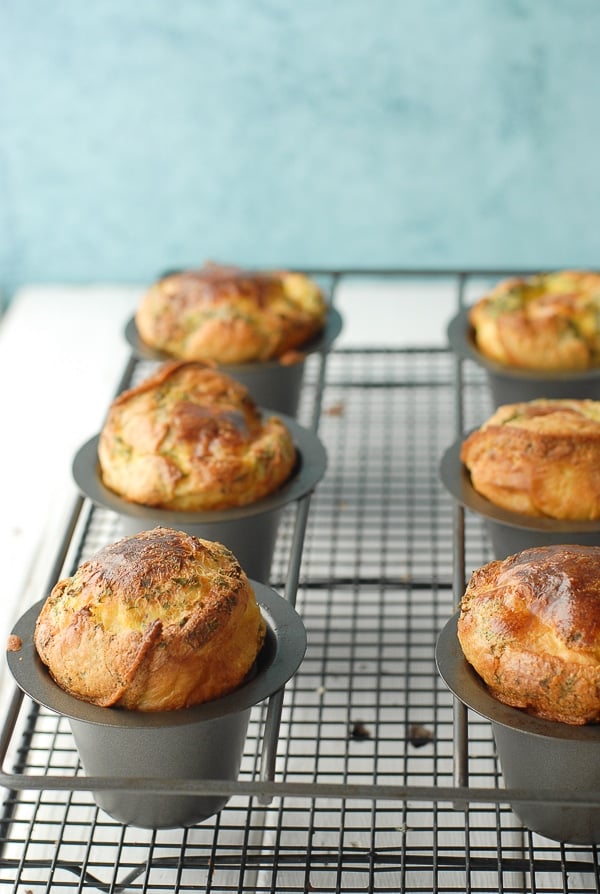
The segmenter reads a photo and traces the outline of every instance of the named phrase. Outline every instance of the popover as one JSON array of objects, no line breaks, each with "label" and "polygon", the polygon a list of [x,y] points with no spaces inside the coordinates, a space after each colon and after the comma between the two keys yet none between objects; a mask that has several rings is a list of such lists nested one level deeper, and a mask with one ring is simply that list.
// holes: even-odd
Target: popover
[{"label": "popover", "polygon": [[322,331],[326,323],[327,307],[321,288],[312,279],[301,273],[282,271],[255,271],[208,263],[203,268],[186,270],[166,275],[151,286],[141,298],[135,316],[138,333],[144,343],[177,359],[213,361],[221,365],[243,364],[278,359],[283,363],[294,360],[293,353]]},{"label": "popover", "polygon": [[106,487],[131,502],[179,511],[203,511],[225,509],[253,503],[277,490],[292,474],[296,461],[296,449],[290,432],[280,417],[262,413],[245,387],[224,373],[199,362],[170,361],[162,365],[138,385],[121,393],[112,403],[99,438],[98,455],[101,477]]},{"label": "popover", "polygon": [[472,432],[461,445],[460,458],[468,470],[475,490],[499,507],[525,515],[577,521],[600,519],[600,402],[590,400],[540,399],[527,402],[503,405],[478,429]]},{"label": "popover", "polygon": [[588,271],[567,270],[503,280],[470,308],[469,315],[477,348],[486,358],[505,366],[538,371],[581,371],[600,365],[600,274]]},{"label": "popover", "polygon": [[546,719],[576,725],[599,722],[600,718],[600,547],[565,545],[532,548],[485,565],[473,572],[461,601],[458,623],[458,637],[465,657],[484,681],[492,695],[500,701]]},{"label": "popover", "polygon": [[266,627],[251,584],[233,554],[220,543],[203,540],[180,531],[159,527],[108,545],[78,567],[72,576],[57,582],[37,618],[34,639],[37,652],[58,685],[72,696],[96,705],[142,711],[175,710],[215,699],[238,687],[248,675],[262,646]]}]

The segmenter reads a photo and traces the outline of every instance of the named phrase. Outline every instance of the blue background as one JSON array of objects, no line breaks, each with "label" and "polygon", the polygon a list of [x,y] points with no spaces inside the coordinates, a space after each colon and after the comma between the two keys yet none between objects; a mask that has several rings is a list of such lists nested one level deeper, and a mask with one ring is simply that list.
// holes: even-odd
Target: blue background
[{"label": "blue background", "polygon": [[600,4],[595,0],[173,0],[52,0],[2,0],[0,7],[0,288],[9,294],[23,282],[145,282],[165,268],[213,259],[256,265],[383,267],[534,267],[598,265],[600,189],[598,170],[600,138]]}]

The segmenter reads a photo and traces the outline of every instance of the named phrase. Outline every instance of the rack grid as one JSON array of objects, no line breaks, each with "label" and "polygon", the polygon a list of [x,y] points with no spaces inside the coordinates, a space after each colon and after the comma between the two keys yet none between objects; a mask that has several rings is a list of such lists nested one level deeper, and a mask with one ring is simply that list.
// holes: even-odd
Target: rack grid
[{"label": "rack grid", "polygon": [[[219,815],[189,829],[150,831],[120,825],[96,807],[85,783],[67,722],[19,697],[4,733],[5,779],[19,781],[6,793],[0,830],[0,890],[29,894],[76,891],[213,892],[600,892],[600,869],[595,848],[556,844],[523,828],[506,803],[489,723],[468,713],[468,790],[455,785],[454,703],[434,667],[435,638],[456,605],[455,531],[457,510],[438,480],[438,460],[461,426],[471,428],[492,412],[486,384],[479,370],[460,364],[444,347],[339,349],[308,361],[299,418],[317,428],[328,452],[328,472],[311,497],[294,600],[307,628],[308,648],[304,662],[284,692],[274,780],[259,780],[267,710],[264,704],[253,710],[239,782],[231,784],[231,799]],[[102,546],[120,536],[118,517],[80,501],[59,553],[56,572],[64,575]],[[285,589],[298,511],[292,506],[282,519],[270,584],[281,592]],[[467,572],[492,558],[483,525],[467,513],[464,519],[464,561]],[[144,364],[132,360],[124,373],[123,386],[146,374]],[[455,278],[458,304],[468,273]],[[341,278],[332,276],[334,294]]]}]

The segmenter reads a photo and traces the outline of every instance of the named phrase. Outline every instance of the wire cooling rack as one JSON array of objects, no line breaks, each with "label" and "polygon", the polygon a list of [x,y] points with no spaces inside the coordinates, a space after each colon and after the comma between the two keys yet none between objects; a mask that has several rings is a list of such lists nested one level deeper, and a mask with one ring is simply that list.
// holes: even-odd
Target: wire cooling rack
[{"label": "wire cooling rack", "polygon": [[[219,815],[190,829],[147,831],[120,825],[96,807],[81,772],[68,725],[51,714],[18,698],[1,742],[11,766],[4,777],[19,781],[6,794],[0,826],[0,890],[29,894],[76,891],[213,892],[600,892],[600,869],[595,848],[556,844],[525,830],[502,799],[502,779],[488,722],[468,716],[468,791],[456,786],[455,731],[452,699],[434,668],[435,641],[456,602],[455,508],[437,478],[440,457],[457,432],[457,386],[461,392],[460,424],[469,429],[492,412],[486,385],[477,369],[460,366],[448,350],[433,348],[396,349],[343,349],[309,360],[299,419],[317,428],[329,454],[328,472],[310,500],[294,596],[308,632],[306,660],[284,691],[274,779],[261,778],[261,756],[265,735],[266,705],[258,706],[252,714],[239,783],[231,784],[231,799]],[[57,562],[57,573],[70,573],[83,559],[121,535],[116,515],[79,503]],[[285,591],[298,523],[298,507],[291,507],[282,520],[272,572],[273,587]],[[467,571],[492,558],[480,521],[464,517],[464,561]],[[144,365],[131,361],[122,385],[145,375]],[[458,302],[466,277],[456,278]]]}]

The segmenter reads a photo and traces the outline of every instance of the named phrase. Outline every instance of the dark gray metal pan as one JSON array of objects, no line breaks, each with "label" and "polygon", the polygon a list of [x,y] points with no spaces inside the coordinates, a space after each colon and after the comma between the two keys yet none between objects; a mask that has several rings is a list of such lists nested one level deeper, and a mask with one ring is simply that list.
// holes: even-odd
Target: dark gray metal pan
[{"label": "dark gray metal pan", "polygon": [[199,512],[182,512],[141,505],[124,499],[105,487],[101,479],[98,461],[98,435],[91,438],[77,451],[72,464],[73,477],[80,491],[96,505],[116,513],[121,517],[124,537],[158,526],[162,526],[184,531],[204,539],[221,542],[233,552],[249,577],[264,582],[268,581],[280,518],[285,507],[309,494],[324,475],[327,465],[326,451],[318,436],[312,431],[301,426],[292,417],[279,416],[291,432],[298,454],[296,470],[290,480],[272,494],[250,505],[223,510]]},{"label": "dark gray metal pan", "polygon": [[468,318],[469,308],[463,308],[452,318],[447,327],[447,336],[450,347],[457,356],[474,362],[485,371],[495,406],[542,398],[600,399],[600,368],[576,372],[567,372],[561,373],[515,369],[503,366],[483,356],[475,345],[472,328]]},{"label": "dark gray metal pan", "polygon": [[543,517],[528,516],[511,512],[493,504],[474,489],[467,469],[460,459],[462,439],[458,439],[445,450],[440,463],[440,477],[444,486],[457,502],[482,517],[488,531],[495,559],[503,559],[527,548],[548,545],[574,544],[583,545],[600,545],[600,521],[566,521]]},{"label": "dark gray metal pan", "polygon": [[[328,351],[342,330],[343,320],[337,309],[329,307],[326,324],[321,333],[297,349],[298,361],[287,365],[276,359],[262,362],[218,365],[221,370],[246,386],[258,405],[273,410],[295,416],[298,409],[306,357],[312,353]],[[143,360],[159,362],[176,359],[165,352],[152,348],[144,343],[139,335],[134,316],[125,325],[125,337],[135,356]]]},{"label": "dark gray metal pan", "polygon": [[[490,695],[484,683],[464,657],[457,635],[458,612],[443,627],[436,646],[436,663],[441,677],[450,690],[463,704],[491,722],[498,755],[507,788],[541,794],[538,800],[514,802],[511,807],[523,824],[532,830],[554,840],[582,844],[596,844],[600,842],[600,800],[597,806],[571,806],[565,796],[600,792],[600,725],[575,726],[546,720],[532,716],[522,710],[505,705]],[[553,803],[542,798],[542,792],[546,799],[553,794],[565,799],[566,803]]]},{"label": "dark gray metal pan", "polygon": [[[234,780],[238,777],[251,708],[279,691],[298,669],[306,651],[306,633],[302,620],[287,600],[263,584],[252,581],[258,603],[267,625],[266,639],[253,672],[242,686],[221,698],[190,708],[167,712],[140,712],[94,706],[65,693],[53,680],[37,654],[33,639],[35,625],[43,600],[26,611],[12,630],[22,641],[21,650],[7,652],[8,665],[19,687],[37,703],[68,719],[86,775],[113,779],[116,786],[94,793],[95,803],[120,822],[146,828],[170,828],[195,824],[218,812],[228,802],[226,797],[152,793],[152,779],[187,779]],[[140,789],[135,791],[119,789],[118,778],[140,779]]]}]

